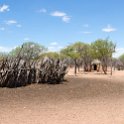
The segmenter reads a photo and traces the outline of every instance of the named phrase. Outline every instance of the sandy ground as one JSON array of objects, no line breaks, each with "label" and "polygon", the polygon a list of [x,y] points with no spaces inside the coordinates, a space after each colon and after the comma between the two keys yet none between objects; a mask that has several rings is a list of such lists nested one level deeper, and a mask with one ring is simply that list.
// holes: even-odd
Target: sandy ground
[{"label": "sandy ground", "polygon": [[104,75],[101,73],[91,72],[93,73],[85,73],[81,72],[75,77],[71,69],[66,77],[66,81],[61,84],[56,85],[52,85],[40,84],[42,85],[35,84],[28,86],[20,88],[13,89],[5,88],[0,88],[0,124],[124,124],[124,71],[119,72],[115,71],[112,76],[108,75]]}]

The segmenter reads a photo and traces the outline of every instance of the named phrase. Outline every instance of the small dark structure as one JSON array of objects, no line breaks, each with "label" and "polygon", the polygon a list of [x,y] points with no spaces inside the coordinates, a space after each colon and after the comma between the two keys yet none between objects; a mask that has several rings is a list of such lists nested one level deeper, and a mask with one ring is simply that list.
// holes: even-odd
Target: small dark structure
[{"label": "small dark structure", "polygon": [[101,61],[97,60],[99,59],[94,59],[96,60],[93,60],[91,64],[92,66],[92,70],[95,71],[99,71],[100,69]]},{"label": "small dark structure", "polygon": [[96,72],[97,69],[97,64],[93,64],[93,67]]}]

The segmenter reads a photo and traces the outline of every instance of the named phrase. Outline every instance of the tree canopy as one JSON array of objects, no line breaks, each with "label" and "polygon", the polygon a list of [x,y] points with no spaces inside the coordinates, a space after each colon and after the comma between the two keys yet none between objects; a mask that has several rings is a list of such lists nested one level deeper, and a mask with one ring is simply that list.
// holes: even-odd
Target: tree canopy
[{"label": "tree canopy", "polygon": [[124,54],[122,54],[119,58],[123,64],[124,66]]},{"label": "tree canopy", "polygon": [[93,51],[92,51],[94,58],[97,58],[101,60],[108,57],[111,57],[112,55],[115,51],[115,49],[116,45],[111,41],[108,40],[110,39],[104,39],[106,40],[102,39],[99,39],[97,40],[91,44],[92,48]]},{"label": "tree canopy", "polygon": [[[46,47],[43,46],[37,43],[33,42],[26,42],[19,46],[18,46],[9,53],[9,55],[13,57],[18,57],[16,56],[21,55],[19,56],[24,58],[22,59],[28,59],[26,60],[34,59],[43,58],[41,57],[48,56],[49,58],[56,59],[64,59],[68,60],[72,62],[71,64],[75,65],[75,69],[80,63],[83,65],[85,71],[90,71],[92,67],[91,64],[94,59],[99,59],[101,62],[103,69],[103,70],[106,74],[108,63],[110,63],[110,59],[112,62],[112,56],[115,51],[116,46],[112,41],[107,38],[105,39],[98,39],[90,44],[84,42],[78,41],[72,44],[71,44],[64,48],[59,51],[61,52],[48,52]],[[119,58],[124,63],[123,55]],[[0,58],[2,58],[2,54],[0,54]]]},{"label": "tree canopy", "polygon": [[112,65],[112,55],[115,51],[115,49],[116,45],[111,41],[108,39],[99,39],[97,40],[91,44],[92,48],[92,52],[94,57],[95,58],[99,59],[102,63],[102,67],[105,74],[107,74],[107,66],[110,60],[111,60],[111,67]]},{"label": "tree canopy", "polygon": [[46,56],[52,59],[56,59],[60,58],[60,57],[59,53],[55,52],[47,52],[42,54],[38,57],[40,58],[44,58]]},{"label": "tree canopy", "polygon": [[20,46],[17,47],[10,52],[10,56],[16,57],[17,55],[18,57],[18,54],[21,54],[19,55],[25,59],[30,60],[28,59],[33,59],[37,58],[40,54],[44,53],[47,49],[43,46],[37,43],[31,42],[26,42],[24,43]]}]

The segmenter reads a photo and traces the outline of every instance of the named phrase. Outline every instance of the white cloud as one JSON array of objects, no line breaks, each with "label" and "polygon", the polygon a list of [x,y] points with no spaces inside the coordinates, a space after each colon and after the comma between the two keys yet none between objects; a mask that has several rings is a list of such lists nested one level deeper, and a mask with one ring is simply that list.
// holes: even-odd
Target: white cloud
[{"label": "white cloud", "polygon": [[44,8],[41,9],[37,11],[40,13],[46,13],[48,11]]},{"label": "white cloud", "polygon": [[9,20],[7,21],[6,22],[7,25],[17,24],[17,21],[15,20]]},{"label": "white cloud", "polygon": [[60,46],[56,46],[58,47],[54,46],[49,46],[48,49],[48,51],[57,52],[59,51],[64,47]]},{"label": "white cloud", "polygon": [[19,28],[21,28],[23,26],[20,24],[15,20],[8,20],[4,22],[8,25],[14,25]]},{"label": "white cloud", "polygon": [[107,25],[107,27],[103,28],[102,31],[104,32],[111,33],[109,32],[114,32],[118,29],[112,27],[111,25]]},{"label": "white cloud", "polygon": [[62,19],[64,22],[69,23],[69,22],[71,18],[68,16],[63,16]]},{"label": "white cloud", "polygon": [[14,48],[8,47],[6,47],[0,46],[0,52],[9,52]]},{"label": "white cloud", "polygon": [[51,42],[49,46],[48,47],[48,51],[56,52],[60,51],[60,49],[64,48],[57,42]]},{"label": "white cloud", "polygon": [[69,22],[71,18],[71,17],[66,14],[66,13],[58,11],[55,11],[53,12],[49,15],[56,17],[60,17],[62,20],[63,21],[67,23],[69,23]]},{"label": "white cloud", "polygon": [[21,24],[17,24],[16,27],[21,28],[23,26]]},{"label": "white cloud", "polygon": [[56,12],[52,12],[51,15],[52,16],[61,17],[66,16],[66,13],[58,11],[54,11]]},{"label": "white cloud", "polygon": [[4,27],[0,27],[0,30],[3,31],[6,29]]},{"label": "white cloud", "polygon": [[120,55],[124,54],[124,48],[117,48],[115,53],[113,54],[113,58],[114,57],[118,58]]},{"label": "white cloud", "polygon": [[31,39],[27,37],[26,38],[25,36],[24,41],[29,41]]},{"label": "white cloud", "polygon": [[5,12],[10,10],[8,5],[3,4],[5,5],[0,6],[0,12]]},{"label": "white cloud", "polygon": [[59,44],[57,42],[53,42],[49,44],[52,46],[55,46]]}]

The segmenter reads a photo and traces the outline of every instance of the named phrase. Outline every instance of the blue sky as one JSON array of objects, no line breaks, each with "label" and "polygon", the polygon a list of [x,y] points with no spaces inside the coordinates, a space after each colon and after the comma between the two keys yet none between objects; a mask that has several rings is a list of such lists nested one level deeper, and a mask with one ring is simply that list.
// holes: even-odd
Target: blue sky
[{"label": "blue sky", "polygon": [[0,51],[8,51],[26,41],[34,41],[39,43],[47,47],[52,51],[56,51],[76,41],[81,41],[89,43],[94,41],[99,38],[105,38],[109,36],[111,40],[117,44],[117,54],[114,56],[117,56],[124,52],[124,24],[123,26],[124,18],[124,0],[52,0],[54,1],[48,0],[0,0]]}]

